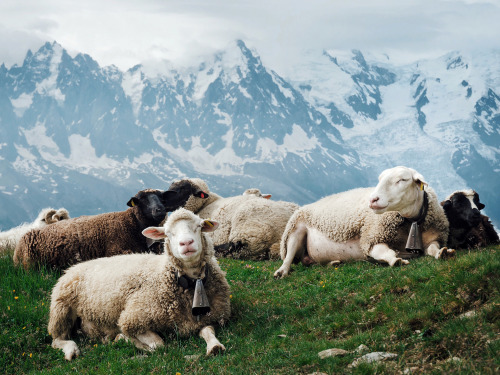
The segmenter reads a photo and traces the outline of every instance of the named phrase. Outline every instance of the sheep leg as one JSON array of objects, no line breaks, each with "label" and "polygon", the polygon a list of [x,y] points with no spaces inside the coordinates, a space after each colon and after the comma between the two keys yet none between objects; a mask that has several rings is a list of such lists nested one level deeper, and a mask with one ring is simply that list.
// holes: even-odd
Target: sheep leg
[{"label": "sheep leg", "polygon": [[[61,349],[64,353],[65,359],[69,361],[81,354],[80,351],[75,342],[71,340],[68,340],[77,319],[76,314],[73,309],[61,300],[56,300],[51,303],[48,327],[49,333],[53,338],[52,347],[56,349]],[[59,289],[58,291],[52,293],[62,293]]]},{"label": "sheep leg", "polygon": [[306,242],[307,232],[307,227],[304,225],[296,228],[294,232],[290,234],[287,241],[285,245],[287,249],[285,258],[282,265],[274,274],[274,279],[283,278],[289,274],[291,265],[295,257],[301,257],[304,251]]},{"label": "sheep leg", "polygon": [[455,254],[455,250],[453,249],[449,249],[445,247],[440,248],[439,244],[437,241],[433,241],[425,250],[425,254],[431,256],[432,256],[436,259],[440,259],[454,256]]},{"label": "sheep leg", "polygon": [[74,341],[70,340],[65,340],[62,338],[54,338],[51,346],[56,349],[60,349],[64,352],[65,358],[66,360],[70,361],[80,355],[80,351],[78,347]]},{"label": "sheep leg", "polygon": [[225,351],[225,347],[218,340],[215,335],[214,327],[210,326],[206,326],[200,330],[199,336],[205,340],[207,344],[207,350],[206,354],[207,356],[211,355],[215,355],[221,353]]},{"label": "sheep leg", "polygon": [[391,267],[395,265],[402,265],[409,264],[409,261],[403,259],[396,256],[396,252],[389,248],[388,244],[375,244],[369,253],[369,256],[378,261],[382,261],[388,263]]},{"label": "sheep leg", "polygon": [[[159,335],[154,332],[150,331],[146,331],[145,333],[138,334],[134,337],[135,336],[130,336],[124,335],[124,337],[129,339],[137,348],[148,351],[153,351],[160,347],[163,347],[164,345],[163,339]],[[119,339],[118,337],[117,335],[117,339]]]}]

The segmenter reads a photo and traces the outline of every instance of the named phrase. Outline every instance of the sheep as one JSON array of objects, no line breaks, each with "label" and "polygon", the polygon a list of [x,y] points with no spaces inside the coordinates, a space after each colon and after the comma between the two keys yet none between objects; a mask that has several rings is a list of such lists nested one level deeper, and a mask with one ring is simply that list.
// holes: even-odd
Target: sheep
[{"label": "sheep", "polygon": [[44,208],[39,213],[36,219],[31,223],[25,223],[4,232],[0,232],[0,249],[15,248],[15,247],[23,235],[33,229],[41,228],[59,221],[69,219],[69,212],[64,208],[60,208],[56,210],[52,208]]},{"label": "sheep", "polygon": [[[163,227],[148,227],[141,233],[152,239],[165,239],[165,254],[137,254],[121,255],[111,258],[101,258],[77,264],[68,269],[52,290],[48,330],[53,339],[52,348],[63,350],[66,360],[71,360],[80,354],[80,350],[70,336],[80,320],[82,332],[92,338],[101,338],[103,342],[123,338],[128,339],[139,349],[152,351],[165,344],[158,333],[175,332],[184,337],[197,332],[207,343],[207,355],[221,353],[226,349],[215,337],[213,323],[225,324],[231,314],[229,285],[214,256],[213,244],[206,234],[216,229],[218,225],[215,221],[201,219],[190,211],[180,208],[169,216]],[[202,311],[193,306],[194,290],[191,284],[203,282],[209,307]]]},{"label": "sheep", "polygon": [[244,191],[242,195],[254,195],[258,197],[261,197],[266,199],[270,199],[272,195],[270,194],[262,194],[259,188],[249,188]]},{"label": "sheep", "polygon": [[411,221],[419,221],[425,254],[438,258],[454,255],[454,250],[445,247],[448,235],[448,222],[434,192],[425,181],[422,175],[413,169],[399,166],[382,172],[379,177],[379,184],[374,188],[360,188],[326,197],[314,203],[304,206],[294,213],[288,222],[282,237],[280,251],[283,264],[274,274],[275,278],[283,278],[289,274],[291,265],[294,260],[299,261],[307,265],[312,263],[333,264],[350,260],[361,260],[371,258],[379,262],[387,263],[391,266],[410,263],[405,258],[413,258],[412,254],[405,251]]},{"label": "sheep", "polygon": [[499,237],[493,225],[487,217],[479,212],[486,206],[480,202],[478,193],[471,189],[467,190],[456,191],[448,196],[441,204],[448,219],[450,226],[450,232],[448,240],[448,247],[460,249],[473,249],[481,247],[500,243]]},{"label": "sheep", "polygon": [[261,199],[256,193],[256,189],[251,189],[247,194],[226,198],[209,191],[207,184],[198,178],[184,179],[173,183],[170,188],[185,185],[193,185],[210,194],[209,198],[205,200],[195,197],[190,197],[184,206],[203,218],[211,218],[219,222],[219,229],[211,235],[217,256],[231,258],[252,260],[279,259],[279,245],[282,234],[288,220],[299,206],[294,203],[282,201],[273,201],[266,199]]},{"label": "sheep", "polygon": [[160,224],[165,218],[167,211],[172,211],[184,204],[197,191],[191,190],[182,192],[147,189],[139,192],[127,202],[128,209],[124,211],[107,213],[93,216],[84,216],[59,222],[45,228],[31,231],[22,237],[15,249],[13,258],[16,265],[21,264],[25,269],[29,269],[35,265],[43,265],[59,269],[63,269],[78,262],[106,256],[154,251],[155,247],[147,248],[150,244],[140,232],[147,227]]}]

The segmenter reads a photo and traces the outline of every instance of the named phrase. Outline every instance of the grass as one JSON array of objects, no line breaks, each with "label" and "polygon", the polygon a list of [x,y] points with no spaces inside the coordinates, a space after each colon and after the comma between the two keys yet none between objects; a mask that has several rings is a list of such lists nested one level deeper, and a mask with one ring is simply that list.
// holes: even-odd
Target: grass
[{"label": "grass", "polygon": [[[190,338],[179,338],[174,332],[166,336],[166,346],[153,353],[145,353],[124,342],[105,344],[80,337],[76,340],[83,354],[72,362],[65,361],[61,352],[50,347],[51,339],[47,332],[51,288],[59,277],[58,273],[45,270],[29,273],[14,267],[9,254],[0,257],[0,368],[7,374],[64,374],[73,373],[112,374],[160,373],[175,374],[308,374],[316,372],[366,374],[428,373],[489,374],[500,373],[500,295],[500,245],[473,252],[460,252],[454,259],[437,261],[428,257],[413,260],[409,266],[392,268],[361,262],[340,265],[336,268],[317,266],[307,268],[299,265],[287,279],[273,280],[273,272],[280,266],[280,262],[255,262],[221,259],[220,263],[231,286],[233,317],[228,325],[216,329],[217,336],[227,349],[222,356],[205,358],[205,342],[196,335]],[[352,353],[342,357],[319,359],[318,352],[332,347],[353,351],[361,344],[368,346],[370,350],[397,353],[397,359],[373,364],[363,364],[355,368],[348,367],[359,355]],[[464,318],[459,315],[472,310],[477,313],[472,317]],[[186,355],[202,355],[197,360],[185,359]]]}]

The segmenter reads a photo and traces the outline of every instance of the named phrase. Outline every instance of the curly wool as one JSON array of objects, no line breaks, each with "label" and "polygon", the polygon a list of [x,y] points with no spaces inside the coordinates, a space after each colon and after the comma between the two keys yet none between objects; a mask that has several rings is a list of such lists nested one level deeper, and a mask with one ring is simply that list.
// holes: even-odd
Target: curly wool
[{"label": "curly wool", "polygon": [[[411,223],[407,221],[397,212],[392,211],[381,214],[376,214],[369,208],[368,201],[373,188],[360,188],[326,197],[312,204],[302,207],[290,218],[282,238],[280,251],[281,259],[285,258],[287,249],[286,244],[289,236],[297,227],[300,223],[304,223],[309,227],[316,228],[333,241],[338,242],[345,242],[349,240],[359,238],[362,251],[367,256],[375,244],[386,243],[391,249],[404,252]],[[445,245],[448,237],[448,222],[433,190],[427,187],[429,205],[426,218],[420,227],[425,247],[429,245],[436,238],[441,247]]]},{"label": "curly wool", "polygon": [[[279,259],[279,246],[282,234],[289,219],[299,207],[296,203],[281,201],[272,201],[253,194],[247,194],[225,198],[211,192],[209,198],[205,200],[191,196],[184,208],[194,212],[202,218],[216,220],[219,224],[218,229],[210,234],[215,246],[241,242],[243,246],[240,250],[226,256],[238,259],[258,260],[269,259]],[[202,190],[208,191],[208,186],[200,178],[188,179]]]},{"label": "curly wool", "polygon": [[211,310],[206,316],[200,316],[199,322],[191,313],[194,290],[185,290],[177,284],[176,273],[183,270],[179,263],[174,261],[169,251],[162,255],[148,254],[140,254],[122,255],[111,258],[102,258],[78,264],[68,269],[55,286],[52,292],[50,315],[48,330],[55,339],[72,328],[63,325],[68,320],[62,319],[70,308],[82,321],[82,330],[91,337],[108,339],[113,338],[120,332],[128,336],[135,336],[146,331],[163,332],[176,332],[183,336],[191,334],[210,324],[225,324],[230,316],[230,289],[225,276],[213,255],[213,247],[209,239],[205,238],[202,257],[208,275],[204,286]]},{"label": "curly wool", "polygon": [[[38,265],[43,265],[58,269],[64,269],[79,262],[102,257],[143,252],[148,252],[147,240],[141,233],[148,221],[137,206],[123,211],[107,213],[93,216],[83,216],[58,222],[40,229],[30,231],[23,236],[16,247],[13,258],[15,265],[22,265],[26,270]],[[143,192],[153,192],[155,189],[147,189]]]}]

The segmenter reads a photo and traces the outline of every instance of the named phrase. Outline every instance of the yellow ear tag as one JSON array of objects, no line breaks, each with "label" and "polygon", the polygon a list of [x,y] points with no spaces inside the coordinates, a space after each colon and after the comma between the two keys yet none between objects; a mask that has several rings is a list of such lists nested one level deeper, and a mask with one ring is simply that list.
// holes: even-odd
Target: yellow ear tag
[{"label": "yellow ear tag", "polygon": [[206,224],[211,227],[215,226],[214,225],[211,221],[207,220],[205,220],[205,224]]},{"label": "yellow ear tag", "polygon": [[132,199],[131,204],[131,206],[134,207],[135,205],[134,201]]},{"label": "yellow ear tag", "polygon": [[420,190],[424,190],[424,184],[422,181],[420,185]]}]

